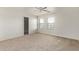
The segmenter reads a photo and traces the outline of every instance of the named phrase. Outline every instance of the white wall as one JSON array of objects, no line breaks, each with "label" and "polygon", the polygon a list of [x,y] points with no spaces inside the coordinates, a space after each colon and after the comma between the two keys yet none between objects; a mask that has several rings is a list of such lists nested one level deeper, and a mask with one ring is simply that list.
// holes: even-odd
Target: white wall
[{"label": "white wall", "polygon": [[29,24],[29,32],[30,34],[33,33],[37,32],[37,20],[34,16],[33,19],[31,16]]},{"label": "white wall", "polygon": [[[31,17],[31,16],[26,13],[28,12],[25,12],[24,8],[18,8],[20,7],[13,8],[9,7],[11,8],[6,7],[2,8],[0,6],[0,42],[2,40],[9,39],[21,36],[25,35],[24,34],[24,16],[25,16],[30,18],[32,18],[28,20],[30,20],[33,18],[35,18],[35,16],[33,16]],[[32,31],[30,29],[30,33],[35,30],[37,28],[33,28],[35,29],[32,29]],[[30,25],[31,27],[31,24]],[[33,25],[33,24],[32,23],[32,25]]]},{"label": "white wall", "polygon": [[[57,6],[56,10],[56,14],[55,17],[56,15],[55,23],[55,27],[53,31],[48,32],[42,31],[44,33],[53,35],[57,35],[58,36],[70,38],[79,40],[79,25],[78,27],[79,23],[79,8],[73,7],[74,8],[69,7],[71,8],[64,7],[60,7],[58,8]],[[46,16],[44,16],[44,18],[48,16],[48,15]],[[49,16],[50,16],[51,15],[49,15]],[[43,16],[42,15],[42,17],[43,17]]]},{"label": "white wall", "polygon": [[55,31],[54,33],[59,36],[67,37],[70,38],[79,40],[79,25],[78,27],[79,23],[79,8],[73,7],[74,8],[69,7],[71,8],[57,8],[56,11],[56,18]]}]

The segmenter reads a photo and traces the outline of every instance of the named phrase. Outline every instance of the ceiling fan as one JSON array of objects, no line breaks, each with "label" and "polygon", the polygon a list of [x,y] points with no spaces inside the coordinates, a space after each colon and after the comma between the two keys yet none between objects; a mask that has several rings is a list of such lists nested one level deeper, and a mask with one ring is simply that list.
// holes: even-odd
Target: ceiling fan
[{"label": "ceiling fan", "polygon": [[41,12],[44,11],[49,13],[50,11],[47,10],[47,7],[34,7],[37,9]]}]

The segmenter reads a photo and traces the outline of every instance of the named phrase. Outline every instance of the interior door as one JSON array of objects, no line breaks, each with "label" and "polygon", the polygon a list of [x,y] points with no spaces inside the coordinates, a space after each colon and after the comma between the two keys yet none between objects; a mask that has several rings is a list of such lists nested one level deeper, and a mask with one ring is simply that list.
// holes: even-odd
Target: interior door
[{"label": "interior door", "polygon": [[28,17],[24,17],[24,35],[29,34],[29,18]]}]

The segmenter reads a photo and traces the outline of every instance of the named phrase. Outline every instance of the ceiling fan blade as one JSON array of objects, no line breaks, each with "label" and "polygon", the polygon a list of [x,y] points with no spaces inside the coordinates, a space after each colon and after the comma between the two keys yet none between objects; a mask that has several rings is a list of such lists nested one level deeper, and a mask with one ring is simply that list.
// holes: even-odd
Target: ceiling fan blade
[{"label": "ceiling fan blade", "polygon": [[52,12],[47,10],[42,10],[49,13],[56,14],[56,12]]},{"label": "ceiling fan blade", "polygon": [[47,10],[42,10],[48,12],[49,13],[51,12]]},{"label": "ceiling fan blade", "polygon": [[47,7],[43,7],[45,8],[42,8],[42,10],[47,9]]},{"label": "ceiling fan blade", "polygon": [[37,9],[42,10],[47,9],[47,7],[34,7]]}]

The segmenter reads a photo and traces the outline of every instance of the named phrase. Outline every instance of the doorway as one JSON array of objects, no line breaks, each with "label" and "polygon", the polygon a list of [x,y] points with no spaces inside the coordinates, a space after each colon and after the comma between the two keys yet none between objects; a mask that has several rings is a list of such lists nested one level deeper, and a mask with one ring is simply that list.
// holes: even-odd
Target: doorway
[{"label": "doorway", "polygon": [[29,18],[28,17],[24,17],[24,35],[29,34]]}]

